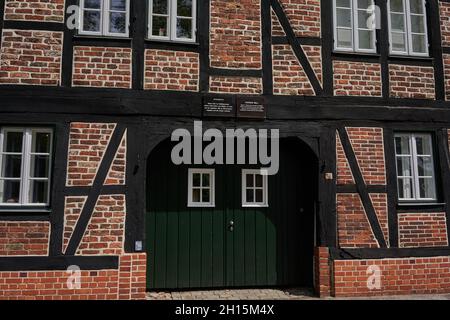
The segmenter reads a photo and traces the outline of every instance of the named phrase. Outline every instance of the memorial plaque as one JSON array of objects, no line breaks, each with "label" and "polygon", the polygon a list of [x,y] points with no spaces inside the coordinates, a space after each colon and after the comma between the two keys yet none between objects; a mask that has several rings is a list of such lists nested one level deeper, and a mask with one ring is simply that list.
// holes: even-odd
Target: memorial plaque
[{"label": "memorial plaque", "polygon": [[266,119],[266,111],[265,102],[264,98],[260,97],[246,97],[242,98],[237,98],[237,118],[262,119]]},{"label": "memorial plaque", "polygon": [[204,97],[203,102],[203,116],[208,117],[221,117],[234,118],[236,113],[235,109],[235,105],[232,97]]}]

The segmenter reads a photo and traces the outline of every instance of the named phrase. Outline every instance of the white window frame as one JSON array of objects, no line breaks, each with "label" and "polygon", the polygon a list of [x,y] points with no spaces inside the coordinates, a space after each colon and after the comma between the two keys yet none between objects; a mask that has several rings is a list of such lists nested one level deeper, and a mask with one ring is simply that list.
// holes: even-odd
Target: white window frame
[{"label": "white window frame", "polygon": [[[399,174],[398,163],[397,159],[400,157],[406,157],[409,155],[398,155],[395,147],[396,173],[397,171],[396,181],[398,192],[397,196],[400,202],[416,202],[420,201],[429,202],[437,202],[437,195],[436,174],[434,162],[434,151],[433,144],[432,135],[428,133],[396,133],[394,136],[395,138],[400,137],[404,137],[408,138],[410,151],[411,169],[411,176],[400,176]],[[420,183],[419,178],[423,177],[432,178],[435,198],[420,198]],[[418,171],[418,156],[429,156],[431,161],[433,176],[419,176]],[[412,182],[412,198],[401,198],[400,196],[398,180],[404,178],[411,178]],[[416,136],[424,137],[428,137],[431,148],[431,155],[418,155],[417,153]]]},{"label": "white window frame", "polygon": [[109,32],[110,21],[109,17],[110,9],[110,0],[101,0],[100,9],[96,11],[100,11],[100,31],[97,32],[93,31],[84,31],[84,14],[85,6],[84,8],[85,0],[80,0],[80,13],[79,22],[80,20],[79,26],[80,24],[79,34],[82,35],[106,36],[113,37],[129,37],[130,13],[130,0],[126,0],[126,25],[125,23],[126,33],[119,33]]},{"label": "white window frame", "polygon": [[[51,181],[52,175],[51,171],[52,169],[53,143],[53,130],[48,128],[18,127],[5,127],[0,130],[0,167],[3,162],[3,147],[5,135],[5,132],[23,132],[22,149],[21,154],[22,158],[21,171],[21,178],[13,179],[8,178],[4,180],[13,180],[20,181],[19,203],[4,203],[0,202],[0,206],[7,207],[21,207],[26,206],[41,207],[45,207],[49,206],[50,202]],[[30,176],[31,164],[31,155],[45,155],[49,157],[49,174],[48,178],[33,178]],[[47,198],[45,203],[33,203],[29,201],[29,193],[32,181],[48,181],[47,189]],[[33,133],[50,133],[50,148],[49,153],[39,153],[31,152],[32,148],[32,141]]]},{"label": "white window frame", "polygon": [[392,41],[392,36],[391,15],[390,4],[391,0],[388,0],[387,5],[388,14],[389,40],[389,51],[391,55],[399,55],[414,56],[429,57],[429,45],[427,19],[427,14],[425,0],[421,0],[423,8],[424,16],[424,25],[425,37],[426,45],[425,43],[426,52],[422,53],[413,51],[412,38],[412,32],[410,2],[409,0],[403,0],[404,15],[405,23],[405,38],[407,51],[399,51],[393,50]]},{"label": "white window frame", "polygon": [[[188,207],[215,207],[215,169],[204,169],[190,168],[188,171]],[[196,186],[196,187],[193,186],[193,174],[210,174],[210,187],[202,187],[202,176],[200,179],[200,183],[201,183],[200,187]],[[210,189],[210,197],[209,202],[202,202],[202,189]],[[193,202],[193,189],[195,188],[200,188],[200,202]]]},{"label": "white window frame", "polygon": [[152,35],[153,13],[153,0],[149,0],[149,4],[148,29],[148,39],[157,40],[176,42],[194,43],[196,42],[197,24],[197,0],[192,0],[192,38],[178,38],[176,31],[177,19],[179,18],[177,14],[177,0],[168,0],[168,15],[163,15],[157,14],[160,16],[167,16],[168,21],[168,25],[167,36],[158,36]]},{"label": "white window frame", "polygon": [[[269,207],[268,200],[268,174],[264,170],[256,169],[242,169],[242,207]],[[258,189],[262,189],[263,198],[263,202],[256,202],[256,197],[254,196],[255,201],[251,202],[247,201],[247,192],[246,194],[247,189],[252,189],[254,193]],[[261,175],[263,184],[261,188],[255,186],[255,178],[253,179],[254,187],[247,187],[247,178],[246,180],[247,175],[252,175],[254,178],[256,174],[257,175]]]},{"label": "white window frame", "polygon": [[[377,51],[376,45],[377,41],[376,36],[376,30],[373,30],[373,42],[372,40],[373,49],[363,49],[359,48],[359,42],[358,31],[360,30],[358,20],[358,11],[357,0],[350,0],[351,12],[351,25],[350,29],[352,33],[352,48],[346,47],[338,47],[337,35],[338,31],[337,20],[337,4],[336,0],[332,0],[333,4],[333,16],[334,38],[334,51],[339,52],[344,52],[367,53],[376,53]],[[374,0],[371,0],[373,6],[374,4]],[[376,14],[376,11],[373,13]]]}]

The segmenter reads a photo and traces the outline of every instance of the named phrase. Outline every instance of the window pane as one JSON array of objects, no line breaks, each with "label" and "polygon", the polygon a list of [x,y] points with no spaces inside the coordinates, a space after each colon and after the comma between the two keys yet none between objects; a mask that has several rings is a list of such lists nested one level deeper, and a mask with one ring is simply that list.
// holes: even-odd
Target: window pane
[{"label": "window pane", "polygon": [[177,3],[177,15],[179,16],[188,17],[192,17],[192,0],[178,0]]},{"label": "window pane", "polygon": [[178,20],[177,18],[177,28],[176,35],[177,33],[177,38],[184,38],[191,39],[192,37],[192,20],[190,19],[183,19],[179,18]]},{"label": "window pane", "polygon": [[408,178],[404,179],[398,179],[398,186],[399,198],[404,199],[412,199],[412,180]]},{"label": "window pane", "polygon": [[396,154],[401,155],[409,155],[410,153],[410,148],[409,137],[407,136],[397,136],[396,138],[395,136]]},{"label": "window pane", "polygon": [[210,174],[202,174],[202,186],[205,187],[209,187],[210,185]]},{"label": "window pane", "polygon": [[192,190],[193,194],[192,193],[192,198],[193,202],[198,202],[196,203],[200,202],[200,189],[196,188]]},{"label": "window pane", "polygon": [[434,183],[434,179],[432,178],[420,178],[419,181],[420,194],[420,198],[435,199],[436,197]]},{"label": "window pane", "polygon": [[404,15],[402,14],[391,14],[391,27],[392,31],[396,31],[403,32],[405,31],[405,22]]},{"label": "window pane", "polygon": [[201,185],[200,182],[201,176],[202,175],[198,173],[194,173],[193,176],[193,186],[198,187],[202,186]]},{"label": "window pane", "polygon": [[254,179],[252,178],[254,178],[252,174],[246,174],[246,186],[248,187],[252,187],[254,186],[253,181]]},{"label": "window pane", "polygon": [[409,0],[410,2],[410,9],[411,13],[416,14],[423,14],[423,0]]},{"label": "window pane", "polygon": [[50,153],[51,139],[51,134],[49,133],[39,132],[35,132],[33,135],[32,149],[32,153]]},{"label": "window pane", "polygon": [[260,203],[264,202],[263,201],[263,191],[262,189],[259,189],[255,190],[255,202]]},{"label": "window pane", "polygon": [[412,176],[411,167],[411,161],[409,157],[397,157],[397,165],[398,175],[401,176]]},{"label": "window pane", "polygon": [[83,23],[83,31],[99,32],[100,30],[100,12],[96,11],[89,11],[85,10],[84,12]]},{"label": "window pane", "polygon": [[338,47],[343,48],[352,48],[352,32],[351,30],[343,29],[338,29],[337,32],[337,43]]},{"label": "window pane", "polygon": [[373,0],[360,0],[356,1],[358,2],[358,8],[361,9],[366,9],[373,4],[372,1]]},{"label": "window pane", "polygon": [[256,182],[255,186],[260,188],[263,187],[263,176],[259,174],[258,174],[254,176],[256,177]]},{"label": "window pane", "polygon": [[167,37],[168,34],[167,19],[168,21],[167,17],[153,16],[152,25],[152,35],[155,36]]},{"label": "window pane", "polygon": [[390,11],[393,12],[404,12],[403,5],[403,1],[401,0],[391,0],[390,3]]},{"label": "window pane", "polygon": [[101,1],[103,0],[85,0],[84,3],[84,8],[95,9],[100,9],[101,7]]},{"label": "window pane", "polygon": [[417,136],[415,137],[417,153],[419,155],[432,155],[432,151],[431,140],[429,136]]},{"label": "window pane", "polygon": [[210,197],[210,190],[208,189],[202,189],[202,201],[203,203],[207,203],[211,202]]},{"label": "window pane", "polygon": [[31,157],[31,162],[30,177],[35,178],[48,178],[49,176],[49,156],[38,155],[34,155],[32,156]]},{"label": "window pane", "polygon": [[19,203],[20,187],[20,182],[16,181],[0,180],[0,202],[3,203]]},{"label": "window pane", "polygon": [[22,156],[20,155],[3,155],[2,157],[3,161],[0,176],[6,178],[20,178],[21,176]]},{"label": "window pane", "polygon": [[340,27],[346,27],[351,28],[351,10],[349,9],[338,9],[340,8],[336,9],[337,22],[337,26]]},{"label": "window pane", "polygon": [[406,52],[406,45],[405,34],[399,33],[392,33],[392,47],[394,51]]},{"label": "window pane", "polygon": [[411,29],[413,33],[425,33],[425,24],[423,16],[418,16],[412,15],[411,18]]},{"label": "window pane", "polygon": [[374,33],[373,31],[365,30],[360,30],[358,31],[359,49],[374,49],[374,43],[373,41]]},{"label": "window pane", "polygon": [[253,189],[246,189],[246,197],[247,203],[253,203],[254,201],[254,194]]},{"label": "window pane", "polygon": [[370,19],[372,15],[372,12],[363,10],[358,10],[358,28],[367,29],[372,27],[369,25]]},{"label": "window pane", "polygon": [[47,203],[48,201],[48,182],[46,181],[32,181],[30,182],[29,201],[31,203],[40,203],[38,204]]},{"label": "window pane", "polygon": [[427,51],[426,44],[426,40],[425,35],[412,35],[412,49],[414,53],[426,53]]},{"label": "window pane", "polygon": [[168,0],[153,0],[153,14],[167,14],[168,12]]},{"label": "window pane", "polygon": [[431,157],[418,157],[417,159],[418,171],[418,175],[421,176],[434,176],[433,164],[432,159]]},{"label": "window pane", "polygon": [[21,153],[22,151],[23,133],[21,132],[6,132],[5,135],[6,142],[3,151],[8,152],[17,152]]},{"label": "window pane", "polygon": [[110,8],[111,10],[120,11],[126,11],[126,0],[110,0]]},{"label": "window pane", "polygon": [[126,33],[126,13],[111,12],[110,15],[110,19],[109,32],[114,33]]},{"label": "window pane", "polygon": [[350,8],[351,6],[351,0],[336,0],[336,6],[339,7],[343,7]]}]

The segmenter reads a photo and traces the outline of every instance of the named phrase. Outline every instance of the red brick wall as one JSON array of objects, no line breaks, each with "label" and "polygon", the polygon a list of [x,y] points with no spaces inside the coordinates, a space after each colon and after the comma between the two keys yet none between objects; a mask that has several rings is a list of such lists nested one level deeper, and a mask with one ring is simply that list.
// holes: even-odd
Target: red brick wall
[{"label": "red brick wall", "polygon": [[60,84],[62,46],[63,32],[41,31],[32,31],[10,30],[4,29],[2,35],[2,39],[0,57],[0,84],[16,84],[29,85],[56,86]]},{"label": "red brick wall", "polygon": [[105,185],[124,185],[126,177],[126,167],[127,145],[127,130],[122,139],[119,147],[116,153],[105,180]]},{"label": "red brick wall", "polygon": [[315,290],[317,294],[321,297],[327,297],[331,295],[331,278],[329,254],[329,249],[325,247],[316,247],[314,255],[315,263]]},{"label": "red brick wall", "polygon": [[0,224],[0,256],[35,256],[48,255],[50,231],[50,222],[14,222],[2,221]]},{"label": "red brick wall", "polygon": [[[290,45],[273,45],[273,86],[275,95],[314,95],[315,93],[306,74],[294,53]],[[316,74],[316,75],[320,82],[322,79],[321,47],[317,46],[302,46]]]},{"label": "red brick wall", "polygon": [[260,0],[212,0],[210,6],[211,10],[210,33],[210,62],[212,67],[229,68],[260,69],[262,67],[261,42],[261,23]]},{"label": "red brick wall", "polygon": [[72,123],[70,129],[70,137],[68,157],[68,163],[67,186],[88,186],[92,184],[98,169],[99,165],[110,139],[115,126],[113,123]]},{"label": "red brick wall", "polygon": [[34,21],[57,22],[63,22],[64,18],[64,0],[5,0],[5,7],[4,20],[19,20]]},{"label": "red brick wall", "polygon": [[333,61],[334,94],[338,96],[376,96],[378,97],[382,95],[381,66],[380,64],[372,63],[352,62],[344,61]]},{"label": "red brick wall", "polygon": [[237,77],[213,76],[210,79],[210,92],[214,93],[245,94],[253,94],[258,95],[262,93],[262,78]]},{"label": "red brick wall", "polygon": [[439,247],[448,246],[447,231],[446,217],[445,213],[398,213],[399,242],[399,246],[404,248],[409,247]]},{"label": "red brick wall", "polygon": [[69,289],[66,282],[71,274],[64,271],[38,271],[10,272],[0,272],[0,300],[15,300],[19,299],[42,300],[73,300],[138,299],[145,299],[145,295],[146,253],[140,253],[121,256],[118,270],[85,270],[81,271],[81,289]]},{"label": "red brick wall", "polygon": [[336,133],[336,148],[337,170],[337,184],[340,185],[353,184],[355,183],[354,178],[349,165],[348,160],[345,153],[338,133]]},{"label": "red brick wall", "polygon": [[450,54],[443,54],[444,74],[445,91],[446,95],[446,100],[450,100]]},{"label": "red brick wall", "polygon": [[[347,296],[367,296],[384,295],[417,294],[446,293],[450,292],[450,257],[432,257],[430,258],[381,259],[379,260],[346,260],[334,261],[333,266],[334,271],[333,275],[335,295],[338,297]],[[367,285],[367,281],[370,274],[367,273],[368,267],[373,265],[379,267],[381,272],[381,288],[370,290]]]},{"label": "red brick wall", "polygon": [[62,251],[65,252],[68,244],[76,225],[87,198],[87,195],[82,197],[66,197],[65,200],[64,219],[63,242],[63,246]]},{"label": "red brick wall", "polygon": [[388,246],[389,246],[389,239],[388,216],[388,209],[387,194],[383,193],[373,193],[369,194],[371,201],[376,213],[377,218],[382,230],[384,238]]},{"label": "red brick wall", "polygon": [[383,128],[378,128],[350,127],[346,129],[350,139],[351,144],[357,159],[361,171],[366,184],[371,185],[386,185],[386,177],[385,160],[383,136]]},{"label": "red brick wall", "polygon": [[126,207],[124,195],[101,195],[97,202],[88,225],[76,254],[85,256],[88,255],[119,255],[123,252],[124,242]]},{"label": "red brick wall", "polygon": [[401,65],[390,64],[389,68],[390,90],[390,97],[403,98],[428,99],[435,99],[435,88],[434,71],[432,67],[425,67]]},{"label": "red brick wall", "polygon": [[[317,37],[321,37],[321,23],[320,4],[320,0],[280,0],[282,6],[290,22],[296,36]],[[284,32],[274,12],[272,10],[272,34],[275,36],[285,36]]]},{"label": "red brick wall", "polygon": [[100,47],[74,46],[72,86],[92,87],[130,88],[131,88],[131,48]]},{"label": "red brick wall", "polygon": [[189,52],[151,49],[145,51],[145,80],[144,89],[161,90],[192,91],[199,91],[199,53]]},{"label": "red brick wall", "polygon": [[338,241],[339,247],[346,248],[359,248],[364,247],[377,248],[378,244],[373,234],[360,198],[358,194],[337,194],[338,237]]},{"label": "red brick wall", "polygon": [[450,46],[450,19],[449,21],[450,13],[450,3],[442,1],[439,1],[440,11],[440,15],[441,33],[442,45],[445,46]]}]

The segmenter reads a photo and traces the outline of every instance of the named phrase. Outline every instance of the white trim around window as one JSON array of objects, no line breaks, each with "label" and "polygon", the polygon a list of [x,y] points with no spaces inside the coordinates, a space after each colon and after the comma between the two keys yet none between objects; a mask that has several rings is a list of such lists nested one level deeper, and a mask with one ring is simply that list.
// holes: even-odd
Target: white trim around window
[{"label": "white trim around window", "polygon": [[242,207],[268,207],[268,175],[261,170],[257,169],[242,169]]},{"label": "white trim around window", "polygon": [[405,202],[412,201],[416,202],[418,201],[435,202],[437,198],[432,138],[431,134],[423,133],[395,133],[395,150],[397,174],[398,196],[399,200]]},{"label": "white trim around window", "polygon": [[[50,198],[51,170],[52,164],[53,133],[52,129],[44,128],[32,128],[6,127],[1,129],[0,134],[0,206],[14,207],[29,206],[48,206]],[[43,138],[38,145],[37,141],[39,134]],[[15,140],[8,142],[8,139],[13,139],[16,134]]]},{"label": "white trim around window", "polygon": [[[98,7],[86,7],[86,0],[80,0],[80,25],[79,34],[84,35],[102,36],[117,37],[129,37],[130,6],[130,0],[123,0],[125,3],[125,10],[118,9],[111,6],[113,0],[93,0],[98,3]],[[110,30],[111,22],[111,17],[115,15],[116,16],[125,16],[125,27],[124,32],[115,32]],[[97,16],[98,22],[98,30],[85,30],[85,14],[92,14]]]},{"label": "white trim around window", "polygon": [[192,168],[188,170],[188,207],[215,207],[215,169],[194,169]]},{"label": "white trim around window", "polygon": [[[376,53],[376,34],[374,26],[374,20],[369,27],[368,24],[373,21],[368,19],[371,15],[376,14],[374,3],[374,0],[370,0],[362,2],[358,0],[332,0],[333,2],[334,45],[334,50],[340,52]],[[360,39],[368,38],[369,40],[364,48]],[[361,3],[368,3],[368,7],[361,7]]]},{"label": "white trim around window", "polygon": [[[426,9],[425,0],[388,0],[389,45],[390,55],[399,55],[420,56],[429,57],[429,50]],[[411,2],[417,4],[412,6]]]},{"label": "white trim around window", "polygon": [[[197,0],[191,0],[191,11],[190,15],[183,15],[178,12],[178,0],[149,0],[148,32],[148,38],[154,40],[181,42],[189,42],[191,43],[196,41],[197,9]],[[191,36],[181,36],[178,32],[181,28],[177,27],[183,23],[191,28],[184,29],[189,31]],[[158,23],[162,26],[158,30],[158,34],[155,34],[154,30]],[[159,4],[160,5],[159,9],[155,11],[155,6]]]}]

